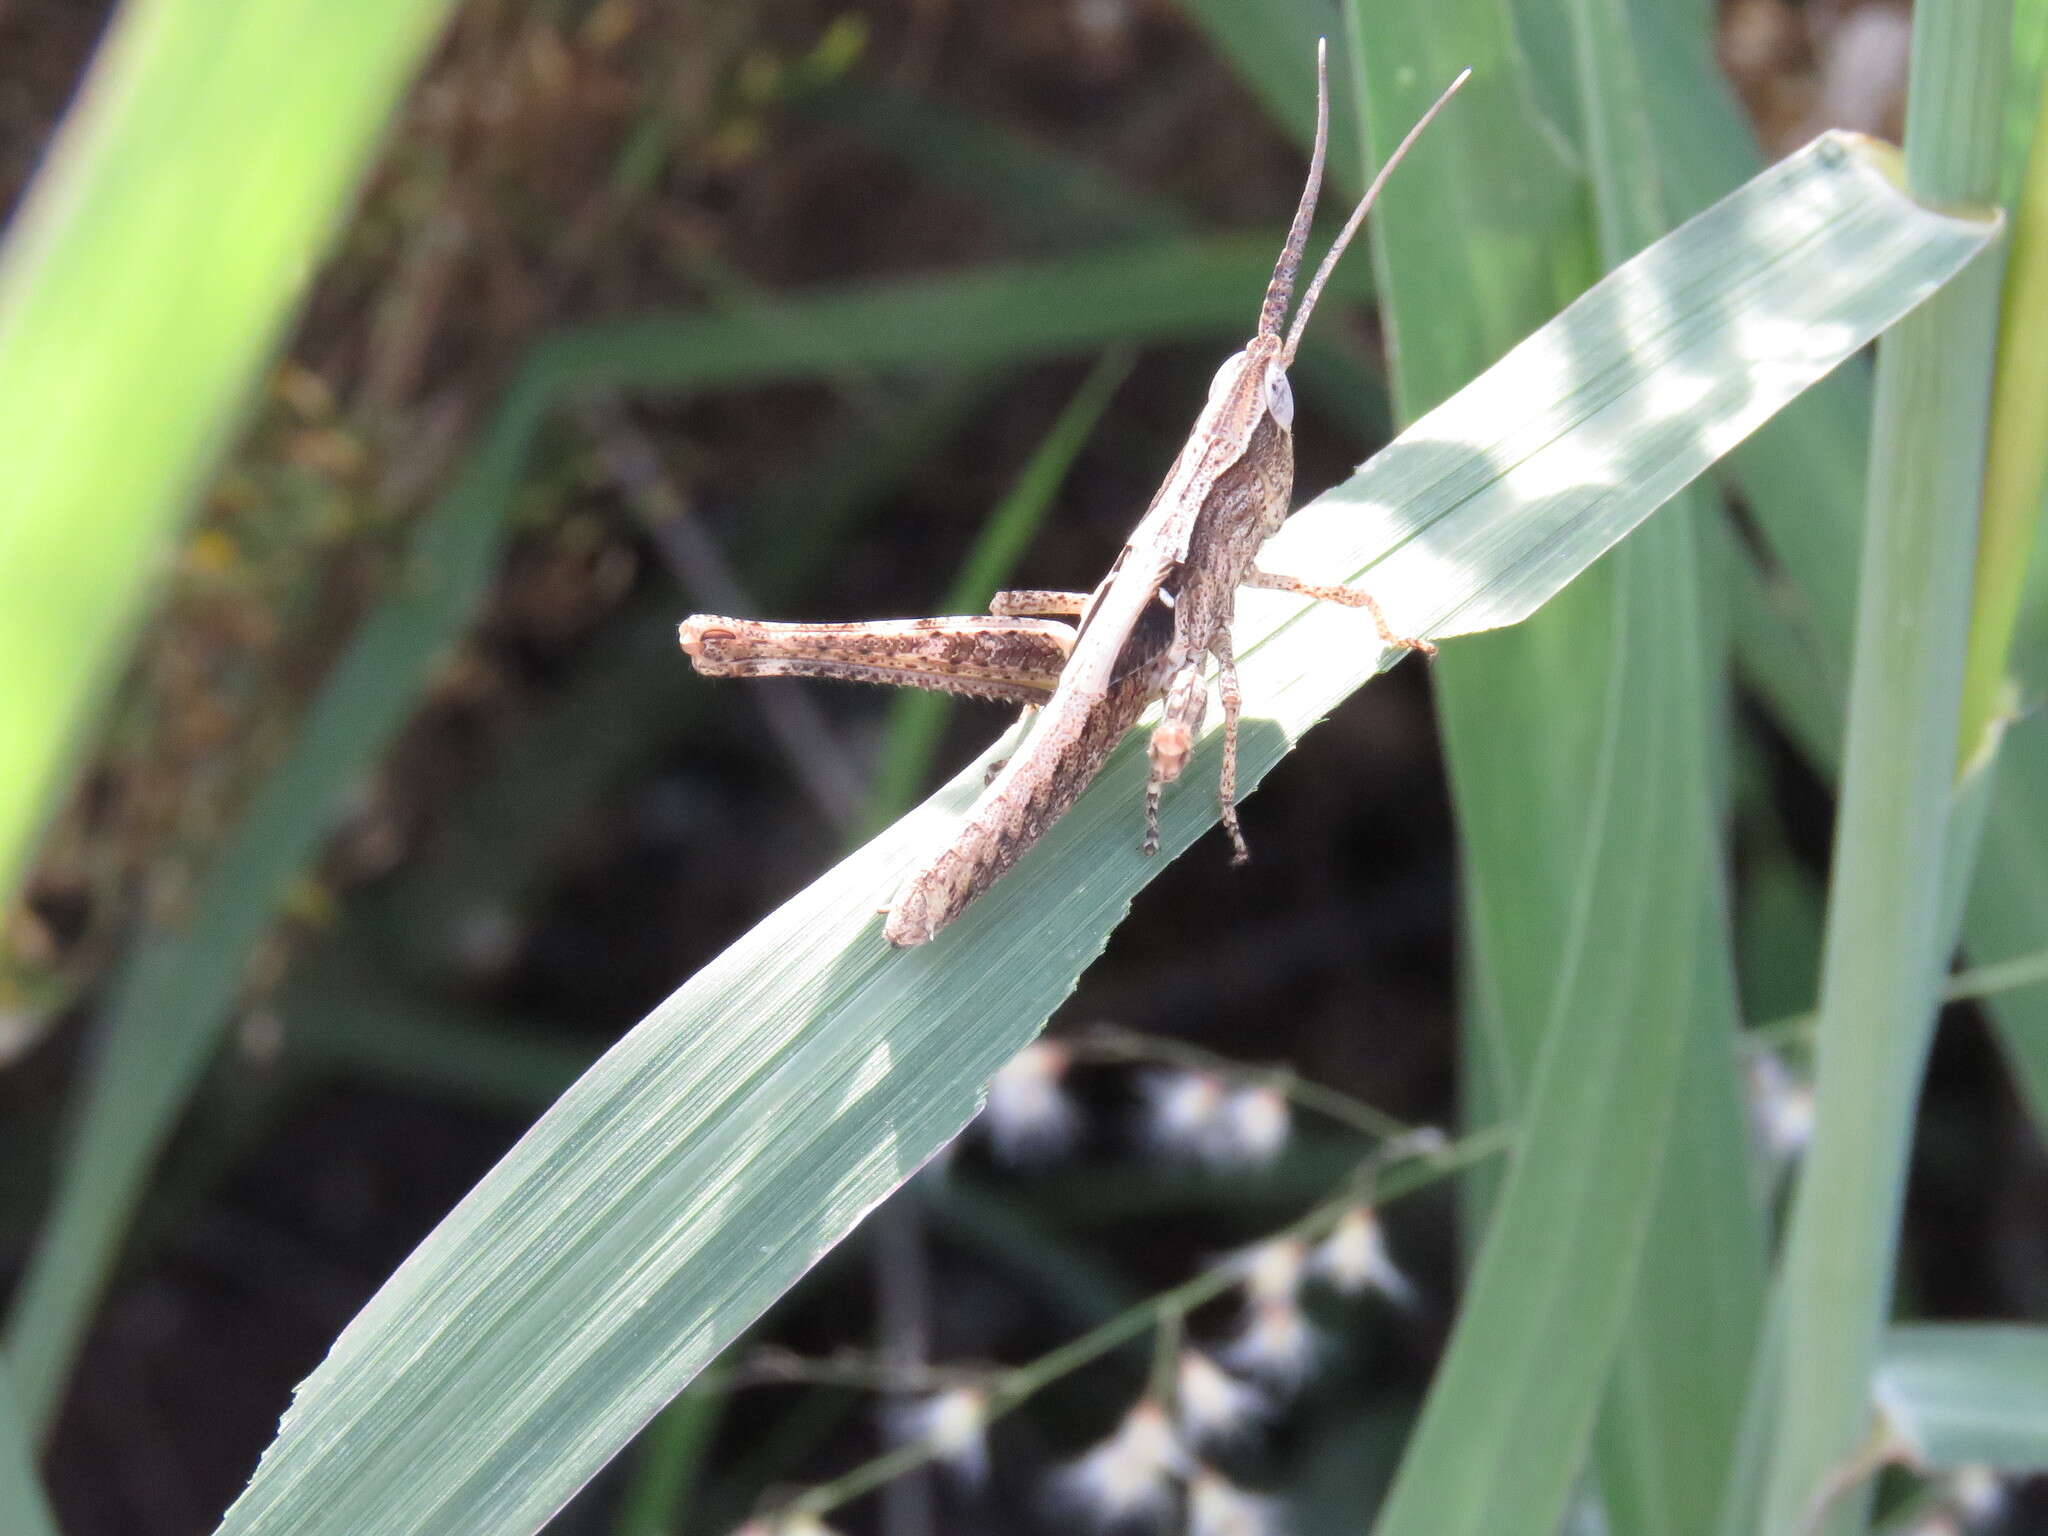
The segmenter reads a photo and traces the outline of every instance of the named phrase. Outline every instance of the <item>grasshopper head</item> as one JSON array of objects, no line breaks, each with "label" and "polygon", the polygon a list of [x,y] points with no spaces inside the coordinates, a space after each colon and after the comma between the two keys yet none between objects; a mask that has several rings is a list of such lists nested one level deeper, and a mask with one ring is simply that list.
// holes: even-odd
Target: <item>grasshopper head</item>
[{"label": "grasshopper head", "polygon": [[1256,398],[1261,408],[1273,417],[1282,429],[1291,431],[1294,414],[1294,406],[1281,339],[1275,335],[1261,335],[1222,364],[1213,377],[1208,393],[1209,406],[1214,408],[1241,391],[1257,391]]}]

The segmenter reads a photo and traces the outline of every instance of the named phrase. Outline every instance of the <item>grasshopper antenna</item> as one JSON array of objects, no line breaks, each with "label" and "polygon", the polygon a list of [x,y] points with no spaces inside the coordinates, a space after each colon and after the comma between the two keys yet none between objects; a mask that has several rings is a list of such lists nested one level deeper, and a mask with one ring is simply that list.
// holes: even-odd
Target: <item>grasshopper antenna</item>
[{"label": "grasshopper antenna", "polygon": [[1325,40],[1319,38],[1317,56],[1317,126],[1309,171],[1287,240],[1277,262],[1261,311],[1257,335],[1279,337],[1284,325],[1320,191],[1327,144],[1329,107]]},{"label": "grasshopper antenna", "polygon": [[[1281,361],[1283,367],[1291,366],[1309,317],[1334,267],[1365,218],[1387,180],[1428,125],[1471,76],[1469,68],[1460,73],[1413,126],[1376,175],[1311,280],[1287,334]],[[1311,194],[1305,194],[1304,208],[1313,211],[1312,192],[1321,172],[1327,107],[1321,44],[1319,44],[1319,128],[1311,172]],[[1298,266],[1300,251],[1298,240],[1304,233],[1304,216],[1299,214],[1281,263],[1291,289],[1294,272],[1287,267],[1290,256]],[[1276,271],[1260,330],[1265,331],[1265,313],[1271,312],[1274,291],[1281,291],[1281,273]]]}]

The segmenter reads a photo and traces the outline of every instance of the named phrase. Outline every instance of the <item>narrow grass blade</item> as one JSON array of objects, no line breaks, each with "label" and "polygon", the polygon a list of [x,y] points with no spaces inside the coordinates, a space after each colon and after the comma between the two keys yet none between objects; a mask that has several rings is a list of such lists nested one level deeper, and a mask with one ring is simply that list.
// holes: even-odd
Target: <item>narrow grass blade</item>
[{"label": "narrow grass blade", "polygon": [[1385,1535],[1552,1532],[1568,1505],[1629,1307],[1698,986],[1697,923],[1689,880],[1674,897],[1671,871],[1696,871],[1705,858],[1705,820],[1671,809],[1699,798],[1702,763],[1683,649],[1669,642],[1671,586],[1634,567],[1660,561],[1661,549],[1631,545],[1615,562],[1614,692],[1590,790],[1594,820],[1562,976],[1518,1117],[1518,1152],[1465,1290],[1459,1323],[1376,1529]]},{"label": "narrow grass blade", "polygon": [[1738,1017],[1728,954],[1728,919],[1723,909],[1702,903],[1695,942],[1702,968],[1692,1002],[1698,1016],[1688,1034],[1660,1188],[1641,1256],[1630,1329],[1621,1341],[1595,1444],[1601,1487],[1614,1529],[1683,1536],[1710,1530],[1722,1503],[1757,1345],[1765,1294],[1765,1236],[1729,1026]]},{"label": "narrow grass blade", "polygon": [[[1994,789],[1982,854],[1964,928],[1971,960],[1982,965],[2038,951],[2048,937],[2048,863],[2040,854],[2048,845],[2048,720],[2038,717],[2020,722],[2008,731],[2000,751],[2003,759]],[[2048,987],[2038,986],[1992,998],[1985,1005],[1999,1022],[2006,1056],[2038,1127],[2048,1128]]]},{"label": "narrow grass blade", "polygon": [[[1738,1021],[1727,881],[1718,832],[1727,815],[1726,637],[1709,621],[1721,612],[1716,561],[1700,559],[1697,541],[1711,537],[1722,509],[1704,484],[1677,497],[1642,559],[1667,616],[1644,640],[1676,650],[1673,666],[1687,686],[1676,708],[1698,771],[1677,781],[1666,813],[1696,818],[1698,859],[1689,866],[1649,863],[1634,878],[1692,917],[1692,988],[1679,1022],[1684,1038],[1661,1177],[1643,1231],[1629,1323],[1622,1336],[1596,1430],[1594,1468],[1609,1526],[1647,1536],[1691,1536],[1710,1527],[1722,1504],[1762,1314],[1765,1271],[1764,1221],[1753,1192],[1749,1130],[1734,1047]],[[1562,7],[1574,45],[1576,113],[1582,129],[1603,259],[1610,262],[1701,204],[1665,165],[1651,101],[1668,89],[1658,52],[1675,41],[1693,41],[1704,53],[1710,22],[1704,5],[1688,11],[1617,0],[1574,0]],[[1681,949],[1664,958],[1642,957],[1647,973],[1681,974],[1687,958]],[[1665,743],[1640,734],[1646,722],[1623,724],[1637,751],[1654,758]],[[1642,1022],[1624,1012],[1605,1026],[1626,1032]],[[1593,899],[1630,899],[1626,891],[1608,891]],[[1607,1155],[1620,1160],[1628,1151],[1608,1143]]]},{"label": "narrow grass blade", "polygon": [[2048,112],[2039,112],[2041,82],[2031,82],[2036,126],[2013,219],[2000,311],[1993,412],[1987,446],[1971,628],[1964,678],[1962,744],[1965,757],[1994,748],[1996,734],[2014,710],[2009,664],[2027,574],[2048,487],[2048,434],[2040,429],[2048,414]]},{"label": "narrow grass blade", "polygon": [[11,1372],[4,1358],[0,1358],[0,1527],[15,1536],[58,1536],[58,1526],[37,1477],[34,1441],[19,1410]]},{"label": "narrow grass blade", "polygon": [[314,0],[132,0],[121,8],[0,252],[0,459],[7,465],[8,492],[0,507],[0,560],[10,595],[0,606],[0,647],[10,678],[0,693],[0,899],[10,893],[201,478],[234,422],[394,103],[447,9],[446,0],[368,0],[342,9]]},{"label": "narrow grass blade", "polygon": [[[1022,863],[933,945],[898,954],[879,942],[877,911],[908,868],[947,836],[981,785],[980,764],[763,922],[623,1039],[542,1120],[393,1276],[305,1385],[224,1531],[532,1531],[712,1355],[968,1119],[988,1075],[1030,1038],[1159,866],[1135,848],[1144,746],[1135,738],[1115,753],[1098,783]],[[1728,319],[1726,284],[1749,314],[1799,306],[1843,260],[1821,230],[1797,247],[1719,241],[1720,263],[1652,295],[1639,289],[1643,270],[1611,280],[1649,308],[1603,337],[1584,329],[1606,302],[1575,310],[1519,361],[1527,386],[1507,408],[1550,425],[1552,468],[1630,466],[1634,412],[1560,411],[1542,390],[1633,393],[1653,367],[1752,369],[1779,382],[1787,355],[1823,372],[1943,275],[1928,248],[1960,265],[1992,230],[1917,209],[1848,151],[1825,144],[1803,158],[1819,179],[1772,183],[1839,208],[1867,281],[1834,311],[1787,323],[1826,331],[1836,350],[1791,342],[1758,366],[1716,328],[1684,324],[1696,307]],[[1568,488],[1520,481],[1517,464],[1478,465],[1503,430],[1498,379],[1436,412],[1422,441],[1406,440],[1296,519],[1287,547],[1324,576],[1367,566],[1379,551],[1357,541],[1359,505],[1418,508],[1391,560],[1406,563],[1405,612],[1431,623],[1499,610],[1533,588],[1486,558],[1533,559],[1550,581],[1558,553],[1482,536],[1465,509],[1482,504],[1503,525],[1537,514]],[[1242,765],[1254,784],[1301,734],[1380,665],[1365,615],[1313,612],[1275,594],[1246,594],[1239,647],[1248,702]],[[1558,535],[1588,562],[1607,546],[1626,503],[1639,521],[1669,489],[1657,476],[1624,474]],[[1193,791],[1168,798],[1163,842],[1177,853],[1215,821],[1210,797]],[[1637,350],[1653,312],[1691,338],[1678,354]],[[1213,734],[1200,747],[1188,784],[1213,782],[1219,747]],[[1756,233],[1776,226],[1747,198],[1722,215]],[[1526,372],[1560,354],[1587,362],[1582,373]],[[1595,962],[1582,985],[1595,990],[1621,978]],[[1883,238],[1904,227],[1920,231],[1911,250]]]},{"label": "narrow grass blade", "polygon": [[[1997,721],[2004,758],[1964,932],[1973,962],[1983,964],[2037,948],[2048,933],[2048,871],[2038,854],[2048,836],[2048,724],[2020,703],[2048,686],[2048,659],[2037,641],[2048,615],[2048,561],[2038,543],[2044,492],[2040,421],[2048,388],[2041,331],[2048,322],[2048,112],[2041,112],[2039,68],[2030,83],[2035,124],[2016,216],[2001,313],[1999,352],[1970,649],[1965,672],[1963,747],[1969,753],[1991,737],[1986,722]],[[2008,1061],[2042,1131],[2048,1134],[2048,992],[2036,988],[1991,1003]],[[2039,51],[2043,13],[2035,6],[2029,29]],[[2031,629],[2036,643],[2015,648]]]},{"label": "narrow grass blade", "polygon": [[655,315],[594,324],[552,339],[537,349],[530,371],[562,388],[722,387],[818,372],[822,355],[876,369],[937,364],[971,365],[1056,356],[1103,346],[1224,333],[1238,339],[1247,325],[1244,292],[1258,293],[1273,264],[1273,240],[1264,234],[1142,242],[1051,260],[992,267],[919,282],[868,283],[765,305],[742,305],[719,315]]},{"label": "narrow grass blade", "polygon": [[1924,1324],[1894,1328],[1886,1335],[1876,1374],[1875,1397],[1890,1427],[1920,1466],[1929,1470],[1953,1470],[1978,1464],[2017,1475],[2048,1471],[2048,1328],[1981,1324]]},{"label": "narrow grass blade", "polygon": [[[1980,497],[1999,269],[1992,259],[1975,266],[1887,338],[1879,350],[1868,516],[1822,979],[1814,1132],[1793,1209],[1783,1263],[1783,1363],[1776,1389],[1778,1429],[1763,1508],[1763,1529],[1773,1536],[1804,1530],[1816,1494],[1868,1438],[1868,1391],[1893,1282],[1897,1226],[1919,1082],[1936,1010],[1939,978],[1953,940],[1937,878],[1946,866],[1977,507]],[[1908,181],[1924,196],[1988,205],[1996,190],[2001,103],[1982,83],[2003,78],[2011,10],[1996,0],[1917,12],[1907,150]],[[1863,1499],[1845,1498],[1819,1529],[1840,1534],[1860,1527]]]},{"label": "narrow grass blade", "polygon": [[[1583,191],[1569,146],[1532,119],[1520,53],[1500,6],[1465,3],[1425,10],[1377,12],[1347,32],[1347,61],[1378,143],[1396,142],[1436,81],[1469,66],[1475,72],[1455,105],[1416,146],[1413,163],[1386,188],[1371,235],[1392,379],[1403,416],[1411,418],[1446,398],[1588,285],[1598,272],[1583,215]],[[1565,933],[1568,889],[1584,846],[1586,764],[1599,737],[1605,679],[1579,659],[1607,654],[1609,610],[1604,581],[1570,590],[1528,624],[1451,648],[1432,672],[1462,843],[1467,939],[1463,987],[1466,1117],[1474,1125],[1513,1117],[1531,1074]],[[1468,1216],[1484,1218],[1494,1174],[1483,1169],[1463,1190]]]},{"label": "narrow grass blade", "polygon": [[26,1416],[40,1428],[53,1416],[69,1366],[148,1169],[211,1055],[253,951],[288,884],[311,858],[346,795],[400,726],[441,648],[467,615],[496,555],[496,525],[459,494],[424,528],[417,577],[376,611],[333,674],[288,755],[257,794],[195,897],[190,926],[138,938],[114,979],[102,1039],[92,1060],[60,1173],[56,1202],[13,1300],[7,1335]]}]

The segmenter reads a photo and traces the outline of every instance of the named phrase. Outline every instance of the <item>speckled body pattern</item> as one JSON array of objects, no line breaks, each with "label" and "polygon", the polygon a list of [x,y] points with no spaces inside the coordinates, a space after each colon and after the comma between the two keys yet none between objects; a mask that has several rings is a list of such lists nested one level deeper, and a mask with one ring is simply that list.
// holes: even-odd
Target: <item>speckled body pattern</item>
[{"label": "speckled body pattern", "polygon": [[983,792],[952,842],[908,881],[890,909],[883,935],[899,948],[928,941],[996,880],[1069,808],[1149,703],[1190,670],[1199,681],[1201,665],[1234,614],[1234,592],[1266,537],[1285,518],[1292,479],[1292,435],[1265,407],[1265,370],[1277,357],[1281,339],[1274,335],[1269,349],[1255,342],[1230,386],[1215,393],[1171,473],[1089,604],[1070,660],[1027,741]]}]

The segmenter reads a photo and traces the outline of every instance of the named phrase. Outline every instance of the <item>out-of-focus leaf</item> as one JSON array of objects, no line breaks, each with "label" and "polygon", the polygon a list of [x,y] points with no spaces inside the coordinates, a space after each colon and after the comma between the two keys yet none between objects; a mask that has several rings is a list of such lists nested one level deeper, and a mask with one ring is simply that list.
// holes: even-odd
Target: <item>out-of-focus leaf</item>
[{"label": "out-of-focus leaf", "polygon": [[0,1528],[19,1536],[58,1536],[58,1526],[37,1478],[34,1445],[17,1405],[12,1376],[4,1357],[0,1357]]},{"label": "out-of-focus leaf", "polygon": [[2048,1472],[2048,1329],[2017,1325],[1975,1324],[1923,1324],[1894,1328],[1887,1334],[1875,1381],[1875,1395],[1889,1425],[1920,1466],[1944,1471],[1979,1464],[2010,1473]]},{"label": "out-of-focus leaf", "polygon": [[11,892],[72,755],[152,591],[197,486],[227,435],[317,260],[387,116],[447,9],[446,0],[368,0],[338,8],[319,0],[133,0],[121,7],[0,251],[0,461],[7,465],[8,492],[0,502],[0,655],[7,656],[8,685],[0,691],[0,898]]}]

